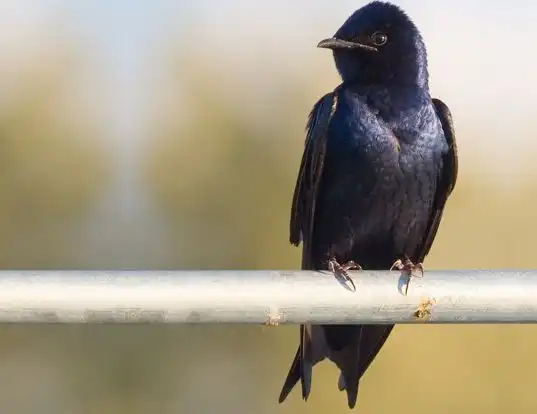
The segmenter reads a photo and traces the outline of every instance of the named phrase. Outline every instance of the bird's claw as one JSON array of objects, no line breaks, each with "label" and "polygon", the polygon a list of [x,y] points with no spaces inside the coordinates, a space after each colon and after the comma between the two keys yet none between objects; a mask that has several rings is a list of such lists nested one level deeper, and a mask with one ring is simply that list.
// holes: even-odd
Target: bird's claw
[{"label": "bird's claw", "polygon": [[339,264],[335,258],[332,258],[328,260],[329,270],[337,277],[342,277],[351,284],[354,290],[356,290],[355,284],[351,278],[348,273],[349,270],[362,270],[362,267],[354,261],[349,261],[343,264]]},{"label": "bird's claw", "polygon": [[[424,274],[424,269],[422,263],[414,264],[408,257],[403,259],[399,259],[394,262],[390,269],[390,271],[396,270],[401,271],[407,273],[408,277],[408,281],[406,285],[405,291],[405,295],[407,295],[411,277],[417,277],[422,278]],[[418,273],[415,272],[418,271]]]},{"label": "bird's claw", "polygon": [[[412,273],[412,276],[417,277],[423,277],[424,269],[422,263],[414,264],[410,259],[406,258],[404,260],[400,259],[396,260],[391,267],[390,271],[394,270],[403,271],[407,272]],[[413,273],[417,270],[419,270],[419,275]]]}]

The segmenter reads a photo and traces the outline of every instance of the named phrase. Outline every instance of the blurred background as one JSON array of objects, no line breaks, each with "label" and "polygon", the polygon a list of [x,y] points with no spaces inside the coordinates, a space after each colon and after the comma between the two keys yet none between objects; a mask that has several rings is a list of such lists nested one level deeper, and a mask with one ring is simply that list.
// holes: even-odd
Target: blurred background
[{"label": "blurred background", "polygon": [[[366,2],[205,0],[198,1],[0,0],[0,213],[0,262],[3,268],[170,269],[195,268],[298,269],[300,251],[287,243],[290,200],[303,147],[305,119],[315,101],[339,83],[330,52],[314,48],[318,41],[333,34],[350,13]],[[8,413],[303,413],[348,412],[345,395],[336,391],[337,370],[327,362],[315,369],[312,395],[305,405],[296,389],[284,405],[276,402],[298,342],[298,328],[167,326],[28,326],[0,325],[0,408]],[[450,105],[458,134],[460,174],[435,244],[425,264],[427,268],[478,268],[535,267],[534,250],[536,186],[537,120],[535,116],[537,59],[529,51],[537,36],[537,4],[527,1],[405,1],[398,2],[419,25],[428,44],[432,93]],[[361,383],[357,413],[535,413],[537,409],[537,328],[529,326],[453,326],[397,327]]]}]

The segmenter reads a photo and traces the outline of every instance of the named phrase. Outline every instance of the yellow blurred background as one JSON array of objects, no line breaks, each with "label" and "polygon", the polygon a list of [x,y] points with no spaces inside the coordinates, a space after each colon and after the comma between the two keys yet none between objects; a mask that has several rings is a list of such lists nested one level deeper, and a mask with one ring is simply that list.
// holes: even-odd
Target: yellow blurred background
[{"label": "yellow blurred background", "polygon": [[[347,0],[335,4],[327,1],[268,2],[237,0],[172,1],[0,0],[0,187],[0,262],[3,268],[168,269],[298,269],[300,251],[287,243],[290,200],[303,147],[305,119],[314,101],[339,83],[330,53],[314,48],[319,40],[333,34],[348,15],[365,3]],[[311,400],[303,404],[297,389],[282,406],[276,402],[298,342],[298,327],[216,326],[28,326],[0,325],[0,408],[8,413],[303,413],[347,412],[346,397],[336,389],[337,370],[327,362],[315,368]],[[534,268],[535,201],[537,197],[534,137],[537,131],[535,111],[537,59],[528,51],[536,38],[537,5],[519,0],[508,2],[400,1],[422,30],[429,49],[432,94],[446,101],[454,115],[460,155],[460,175],[426,268]],[[537,409],[537,328],[529,326],[398,326],[361,383],[357,413],[535,413]]]}]

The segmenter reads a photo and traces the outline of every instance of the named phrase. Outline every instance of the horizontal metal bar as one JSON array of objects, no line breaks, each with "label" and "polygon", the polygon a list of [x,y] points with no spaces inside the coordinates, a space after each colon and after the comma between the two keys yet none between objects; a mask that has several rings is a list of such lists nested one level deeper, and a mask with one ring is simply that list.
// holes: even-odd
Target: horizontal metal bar
[{"label": "horizontal metal bar", "polygon": [[272,325],[284,323],[362,324],[411,323],[506,323],[537,322],[537,270],[476,271],[472,270],[426,271],[423,278],[412,277],[407,296],[403,294],[409,277],[398,272],[376,272],[368,271],[350,272],[357,290],[327,272],[299,271],[0,271],[0,323],[266,323]]}]

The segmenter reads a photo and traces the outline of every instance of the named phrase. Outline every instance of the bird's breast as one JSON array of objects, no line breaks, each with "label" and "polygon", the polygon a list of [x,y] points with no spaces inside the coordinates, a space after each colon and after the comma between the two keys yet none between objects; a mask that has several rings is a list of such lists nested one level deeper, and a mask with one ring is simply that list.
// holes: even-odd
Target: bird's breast
[{"label": "bird's breast", "polygon": [[326,157],[324,166],[322,187],[316,210],[316,240],[321,251],[327,247],[341,255],[356,254],[355,258],[361,260],[368,257],[364,252],[372,246],[373,250],[382,247],[390,258],[378,258],[385,265],[395,255],[410,251],[418,245],[426,229],[434,200],[438,175],[442,160],[444,137],[437,122],[422,122],[429,117],[427,107],[423,107],[418,115],[410,116],[411,110],[403,117],[388,118],[371,110],[359,100],[343,101],[335,113],[329,128]]}]

